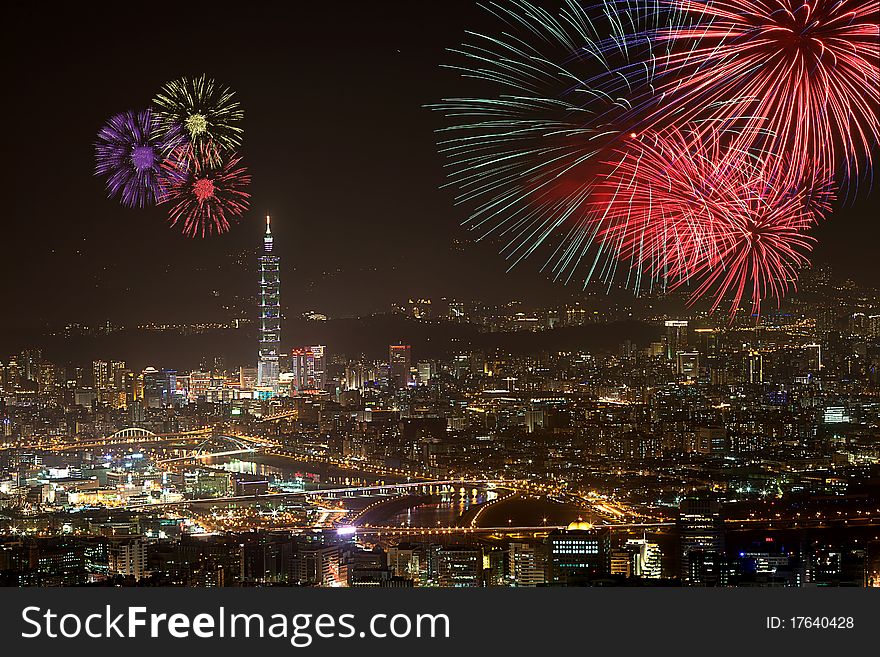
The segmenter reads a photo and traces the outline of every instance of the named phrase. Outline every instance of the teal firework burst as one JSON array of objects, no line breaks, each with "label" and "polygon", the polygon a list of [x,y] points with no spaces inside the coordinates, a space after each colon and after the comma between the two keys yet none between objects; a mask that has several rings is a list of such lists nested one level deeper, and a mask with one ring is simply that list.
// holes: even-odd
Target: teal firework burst
[{"label": "teal firework burst", "polygon": [[494,238],[511,268],[533,254],[543,251],[546,269],[555,280],[569,281],[582,274],[584,284],[596,277],[612,281],[617,261],[598,239],[602,223],[589,202],[595,182],[614,170],[608,156],[618,152],[641,128],[641,121],[663,105],[663,95],[655,92],[656,61],[667,54],[668,45],[651,38],[658,30],[681,28],[684,14],[659,0],[607,2],[587,9],[575,0],[565,0],[556,12],[524,0],[482,5],[498,21],[499,29],[492,34],[467,33],[465,45],[452,50],[459,63],[447,66],[486,95],[446,98],[431,107],[447,116],[447,125],[440,130],[440,152],[446,156],[450,185],[458,189],[457,202],[468,208],[469,216],[463,223],[482,239]]}]

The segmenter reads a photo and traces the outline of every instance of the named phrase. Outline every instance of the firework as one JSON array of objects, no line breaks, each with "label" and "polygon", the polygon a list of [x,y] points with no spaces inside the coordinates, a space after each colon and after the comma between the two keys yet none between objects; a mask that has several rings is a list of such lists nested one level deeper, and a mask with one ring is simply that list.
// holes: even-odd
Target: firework
[{"label": "firework", "polygon": [[181,145],[184,139],[179,130],[172,126],[167,132],[159,128],[155,116],[148,110],[138,112],[128,111],[113,116],[99,131],[95,145],[96,161],[95,174],[106,177],[106,187],[110,198],[118,197],[123,204],[130,207],[142,207],[164,201],[173,171],[161,165],[174,149]]},{"label": "firework", "polygon": [[[241,145],[243,130],[239,125],[243,118],[243,111],[231,90],[202,75],[195,78],[183,78],[166,83],[153,100],[160,129],[167,130],[174,126],[179,126],[195,148],[200,149],[210,157],[220,158],[225,150],[232,150]],[[211,143],[212,148],[202,148]]]},{"label": "firework", "polygon": [[190,237],[224,233],[230,229],[230,219],[241,217],[248,208],[250,195],[246,190],[252,179],[241,162],[241,157],[234,153],[220,155],[216,146],[207,143],[197,148],[185,147],[182,156],[173,160],[171,166],[178,174],[171,183],[168,202],[170,203],[169,220],[171,226],[180,225],[184,234]]},{"label": "firework", "polygon": [[613,171],[597,183],[592,201],[603,225],[599,239],[639,276],[650,276],[672,289],[692,285],[691,302],[705,296],[711,299],[713,312],[725,299],[731,299],[730,312],[733,316],[744,300],[751,299],[752,313],[760,313],[762,300],[769,298],[778,301],[795,285],[799,269],[805,265],[814,240],[806,234],[834,200],[830,174],[814,163],[810,179],[803,179],[801,170],[791,165],[791,157],[736,150],[722,133],[707,138],[700,130],[670,130],[660,134],[644,134],[634,138],[612,158]]},{"label": "firework", "polygon": [[622,2],[606,4],[601,12],[586,11],[578,1],[568,0],[556,14],[523,0],[515,0],[503,7],[493,4],[487,8],[506,27],[500,36],[469,35],[469,43],[454,51],[464,62],[452,68],[494,90],[488,97],[447,98],[432,108],[443,112],[452,124],[441,130],[440,150],[449,159],[450,183],[460,190],[456,201],[474,208],[464,225],[479,233],[479,239],[491,237],[500,241],[502,253],[512,266],[541,249],[547,253],[546,266],[558,280],[570,281],[577,271],[584,271],[584,283],[594,276],[609,275],[614,266],[595,239],[600,226],[586,210],[595,180],[608,173],[605,155],[624,143],[643,117],[658,109],[663,98],[655,93],[655,43],[649,36],[662,29],[681,29],[680,14],[655,2]]},{"label": "firework", "polygon": [[657,58],[656,63],[664,72],[657,89],[666,95],[663,111],[655,113],[651,119],[658,122],[703,120],[711,129],[735,127],[740,132],[739,147],[794,154],[790,165],[805,170],[814,161],[824,169],[835,170],[842,162],[847,180],[858,177],[862,160],[871,165],[871,150],[880,135],[878,108],[880,101],[880,35],[877,22],[880,6],[877,0],[666,0],[691,18],[692,22],[658,30],[655,38],[668,45],[670,52]]}]

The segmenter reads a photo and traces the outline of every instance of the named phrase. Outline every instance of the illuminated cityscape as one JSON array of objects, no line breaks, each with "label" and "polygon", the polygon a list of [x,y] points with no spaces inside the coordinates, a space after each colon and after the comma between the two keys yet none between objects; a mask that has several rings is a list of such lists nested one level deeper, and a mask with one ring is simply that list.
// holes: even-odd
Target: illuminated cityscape
[{"label": "illuminated cityscape", "polygon": [[[35,345],[0,361],[0,578],[5,585],[144,584],[199,586],[289,585],[375,587],[592,586],[880,586],[880,296],[818,270],[809,272],[804,289],[777,314],[720,321],[696,311],[661,311],[672,299],[648,298],[617,305],[587,295],[582,302],[555,308],[423,298],[396,304],[385,317],[415,344],[390,339],[366,353],[344,353],[332,343],[282,348],[278,262],[268,218],[263,250],[254,263],[260,282],[254,305],[258,362],[230,364],[219,353],[191,370],[173,363],[132,364],[111,352],[91,362],[60,362]],[[248,339],[245,320],[235,325],[149,326],[138,330],[197,336],[224,329]],[[319,328],[335,321],[324,316],[306,320]],[[601,341],[596,330],[613,328]]]},{"label": "illuminated cityscape", "polygon": [[[359,587],[880,587],[880,226],[871,178],[876,154],[876,26],[867,3],[845,1],[767,13],[783,27],[718,33],[731,18],[689,16],[706,3],[654,12],[652,3],[456,3],[255,3],[215,10],[184,2],[159,29],[139,5],[92,8],[15,3],[8,42],[11,212],[4,223],[0,336],[0,586]],[[776,39],[783,54],[804,48],[817,66],[769,64]],[[604,630],[558,624],[547,640]],[[699,28],[719,37],[699,48],[689,37]]]}]

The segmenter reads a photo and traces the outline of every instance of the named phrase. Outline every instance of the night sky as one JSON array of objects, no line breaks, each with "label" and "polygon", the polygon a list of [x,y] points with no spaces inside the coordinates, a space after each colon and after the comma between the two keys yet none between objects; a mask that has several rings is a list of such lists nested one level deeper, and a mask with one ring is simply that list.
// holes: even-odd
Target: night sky
[{"label": "night sky", "polygon": [[[443,51],[460,43],[465,29],[483,27],[486,20],[473,2],[420,2],[320,3],[306,10],[297,2],[189,2],[153,9],[150,3],[71,3],[50,9],[37,3],[19,3],[7,16],[4,47],[5,119],[4,191],[9,202],[3,218],[2,265],[5,328],[27,328],[66,322],[212,321],[226,318],[232,307],[256,293],[255,260],[265,213],[271,211],[277,249],[282,258],[282,294],[289,313],[313,309],[339,317],[382,311],[411,295],[533,300],[573,298],[578,288],[563,288],[542,278],[539,257],[508,274],[492,244],[475,244],[459,224],[467,212],[453,205],[453,192],[444,188],[443,159],[436,153],[434,132],[443,120],[423,105],[463,92],[458,76],[439,67],[452,57]],[[243,157],[253,176],[251,212],[225,236],[193,241],[164,225],[165,209],[129,210],[106,198],[101,180],[93,176],[93,136],[112,113],[145,107],[164,81],[204,73],[235,89],[245,112]],[[876,215],[876,195],[863,192],[853,206],[839,209],[815,234],[820,240],[813,261],[830,263],[838,272],[865,284],[880,285],[880,220]]]}]

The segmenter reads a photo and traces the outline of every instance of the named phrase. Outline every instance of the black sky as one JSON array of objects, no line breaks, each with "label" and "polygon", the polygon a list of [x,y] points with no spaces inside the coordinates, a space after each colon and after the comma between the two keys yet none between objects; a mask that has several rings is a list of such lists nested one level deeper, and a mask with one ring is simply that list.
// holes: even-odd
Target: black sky
[{"label": "black sky", "polygon": [[[283,295],[292,312],[313,308],[338,316],[385,310],[392,301],[415,295],[532,299],[569,297],[577,292],[551,284],[540,275],[538,258],[509,275],[491,245],[474,245],[459,224],[466,211],[453,205],[451,192],[443,189],[443,160],[436,154],[434,133],[442,119],[422,106],[461,91],[457,77],[439,66],[450,59],[444,50],[460,43],[465,30],[485,21],[473,2],[423,1],[415,2],[326,3],[270,2],[187,2],[153,10],[150,3],[68,3],[61,7],[21,2],[9,11],[4,45],[5,127],[4,187],[7,199],[1,248],[5,324],[26,327],[69,321],[187,321],[222,319],[227,307],[254,293],[252,252],[258,247],[264,212],[272,212],[279,254],[283,257]],[[94,134],[115,111],[143,108],[166,80],[204,72],[235,89],[246,113],[243,153],[253,176],[251,213],[226,236],[191,241],[163,225],[164,209],[128,210],[105,198],[101,181],[92,176]],[[815,257],[865,284],[880,285],[880,269],[876,265],[880,231],[874,195],[864,195],[852,207],[840,209],[815,234],[821,239]]]}]

